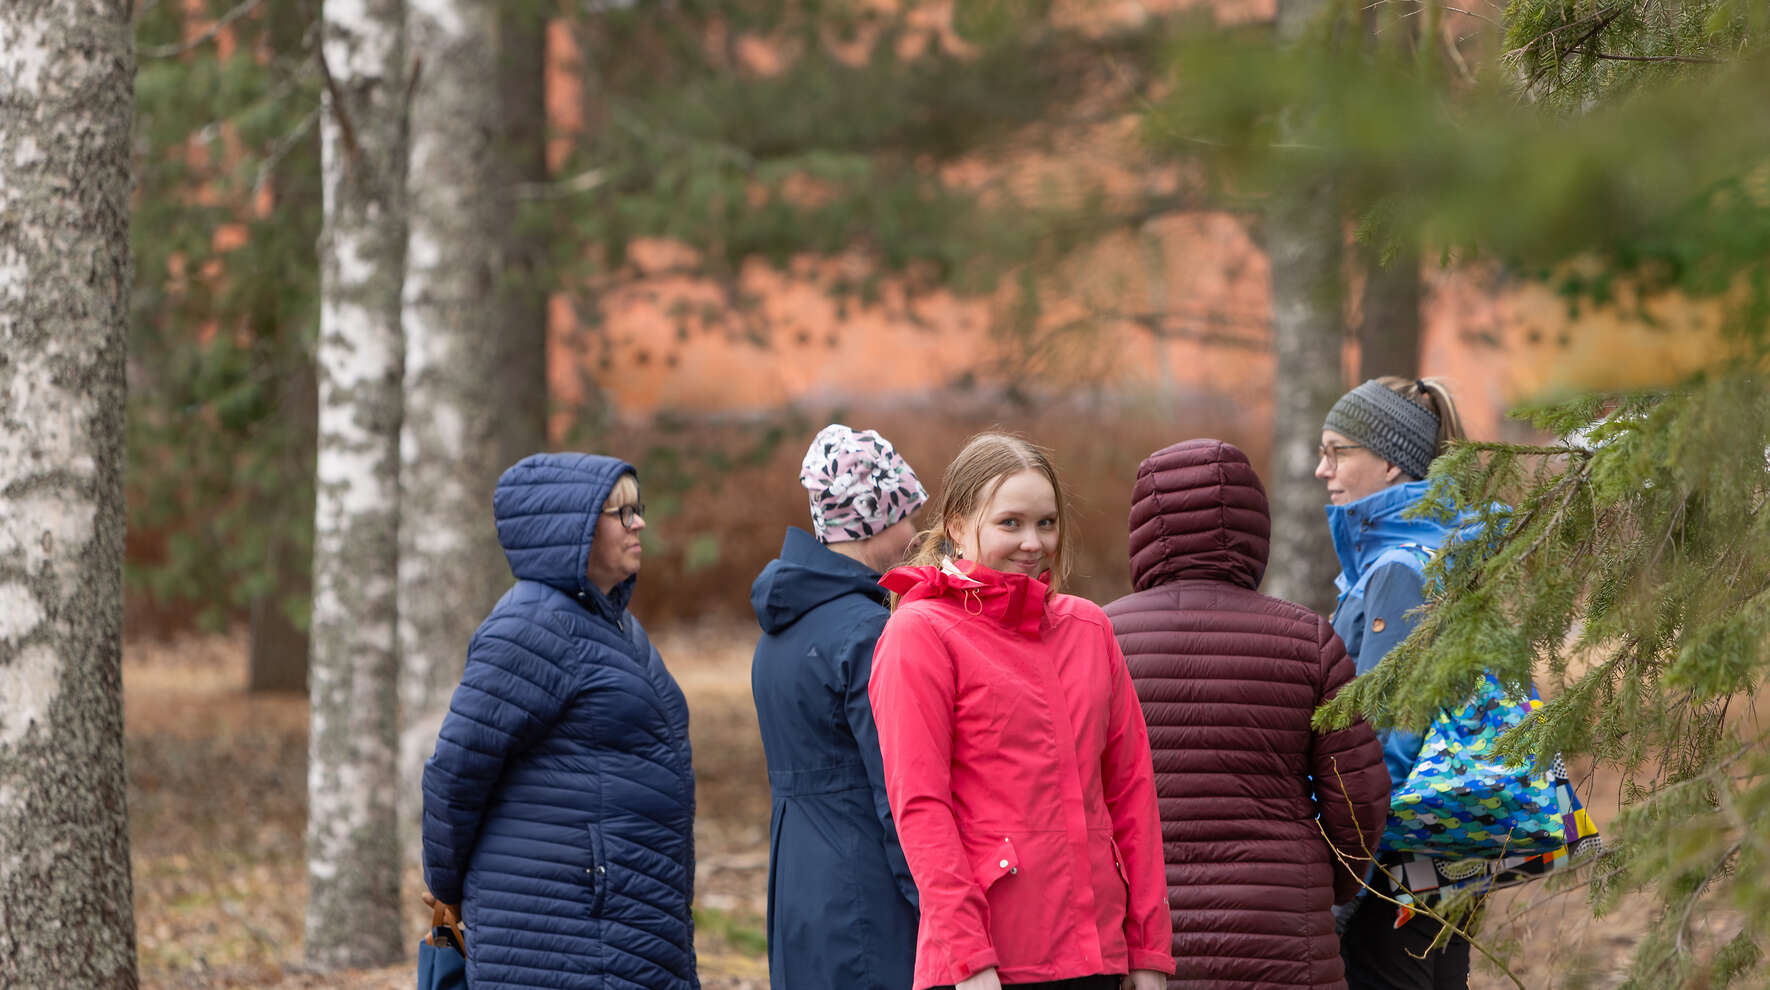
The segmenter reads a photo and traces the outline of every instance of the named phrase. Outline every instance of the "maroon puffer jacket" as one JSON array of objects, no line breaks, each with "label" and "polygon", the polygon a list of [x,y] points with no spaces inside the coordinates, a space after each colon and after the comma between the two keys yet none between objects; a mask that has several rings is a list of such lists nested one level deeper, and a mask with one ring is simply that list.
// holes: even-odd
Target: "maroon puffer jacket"
[{"label": "maroon puffer jacket", "polygon": [[1355,675],[1342,644],[1326,620],[1303,607],[1256,593],[1267,562],[1271,518],[1265,493],[1245,454],[1230,444],[1198,439],[1159,450],[1140,465],[1130,518],[1131,569],[1136,592],[1107,606],[1148,723],[1160,810],[1177,971],[1169,988],[1345,987],[1330,905],[1356,893],[1356,875],[1337,865],[1329,839],[1363,870],[1364,849],[1375,849],[1388,809],[1389,779],[1378,742],[1364,722],[1328,734],[1311,731],[1311,713]]}]

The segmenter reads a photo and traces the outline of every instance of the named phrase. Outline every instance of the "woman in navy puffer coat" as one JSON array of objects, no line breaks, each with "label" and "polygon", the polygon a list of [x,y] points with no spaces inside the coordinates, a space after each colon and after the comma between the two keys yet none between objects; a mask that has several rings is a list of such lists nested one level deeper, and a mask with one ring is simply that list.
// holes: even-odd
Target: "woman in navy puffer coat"
[{"label": "woman in navy puffer coat", "polygon": [[692,921],[694,789],[685,699],[640,625],[626,610],[639,566],[643,512],[634,468],[614,458],[576,454],[536,454],[511,467],[499,480],[493,506],[499,537],[517,581],[482,623],[469,645],[466,668],[423,776],[425,882],[438,901],[459,905],[468,928],[467,972],[474,990],[530,989],[675,990],[697,987]]}]

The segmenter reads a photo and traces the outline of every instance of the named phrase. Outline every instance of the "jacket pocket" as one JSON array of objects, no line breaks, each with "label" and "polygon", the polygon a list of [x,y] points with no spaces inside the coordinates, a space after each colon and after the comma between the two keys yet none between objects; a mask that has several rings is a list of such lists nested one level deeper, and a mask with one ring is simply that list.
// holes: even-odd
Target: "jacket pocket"
[{"label": "jacket pocket", "polygon": [[973,866],[977,881],[985,892],[1004,877],[1018,873],[1019,859],[1013,844],[1009,838],[1003,837],[1000,842],[988,848]]},{"label": "jacket pocket", "polygon": [[1130,886],[1128,878],[1128,874],[1122,855],[1114,837],[1108,836],[1114,866],[1121,881],[1125,885],[1128,896]]},{"label": "jacket pocket", "polygon": [[592,823],[587,826],[589,845],[591,856],[591,864],[586,870],[586,879],[591,890],[590,912],[591,916],[599,916],[603,908],[608,884],[607,865],[601,829],[598,824]]}]

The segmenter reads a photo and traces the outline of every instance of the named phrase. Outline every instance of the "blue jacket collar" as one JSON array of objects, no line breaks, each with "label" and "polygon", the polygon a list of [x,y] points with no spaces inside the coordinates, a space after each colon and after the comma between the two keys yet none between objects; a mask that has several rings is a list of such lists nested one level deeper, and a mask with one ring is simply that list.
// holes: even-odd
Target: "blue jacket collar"
[{"label": "blue jacket collar", "polygon": [[1456,529],[1455,524],[1428,515],[1404,518],[1404,512],[1423,499],[1431,483],[1425,479],[1391,486],[1364,498],[1342,505],[1327,505],[1325,509],[1335,551],[1343,570],[1337,583],[1343,590],[1354,585],[1369,566],[1384,552],[1395,547],[1413,544],[1435,549],[1444,543]]},{"label": "blue jacket collar", "polygon": [[824,603],[849,594],[861,594],[883,605],[887,594],[877,583],[880,575],[867,566],[832,550],[798,527],[789,527],[779,557],[767,565],[752,586],[751,603],[759,623],[766,633],[778,632]]}]

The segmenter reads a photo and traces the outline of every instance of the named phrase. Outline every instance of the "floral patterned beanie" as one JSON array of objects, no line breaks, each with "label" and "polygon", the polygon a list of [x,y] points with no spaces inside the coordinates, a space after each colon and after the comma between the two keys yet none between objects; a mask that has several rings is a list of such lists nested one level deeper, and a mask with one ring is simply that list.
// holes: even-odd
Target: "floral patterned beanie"
[{"label": "floral patterned beanie", "polygon": [[919,479],[891,443],[874,430],[856,431],[842,424],[831,424],[819,432],[803,459],[800,480],[810,494],[810,509],[817,539],[824,544],[866,539],[907,518],[929,498]]}]

